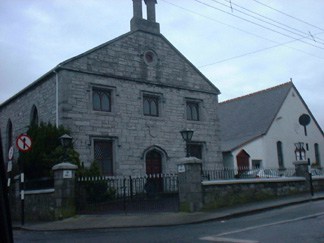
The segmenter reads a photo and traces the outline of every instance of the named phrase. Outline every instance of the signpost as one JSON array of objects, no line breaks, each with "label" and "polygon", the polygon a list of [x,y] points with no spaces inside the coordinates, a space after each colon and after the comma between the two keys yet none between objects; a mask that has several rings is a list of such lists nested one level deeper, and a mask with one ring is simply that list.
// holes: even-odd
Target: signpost
[{"label": "signpost", "polygon": [[14,151],[13,147],[12,145],[9,149],[8,154],[7,172],[7,186],[9,189],[11,182],[11,176],[12,166],[12,162]]},{"label": "signpost", "polygon": [[13,241],[12,226],[10,208],[8,196],[8,188],[6,184],[6,180],[5,163],[5,159],[3,155],[2,144],[1,133],[0,136],[0,232],[1,242],[8,243],[12,243]]},{"label": "signpost", "polygon": [[[16,145],[18,149],[22,152],[28,152],[32,147],[32,142],[31,138],[27,135],[26,134],[23,134],[19,135],[16,141]],[[20,176],[20,185],[21,203],[21,224],[24,225],[24,178],[23,163],[21,160],[20,171],[21,171]]]}]

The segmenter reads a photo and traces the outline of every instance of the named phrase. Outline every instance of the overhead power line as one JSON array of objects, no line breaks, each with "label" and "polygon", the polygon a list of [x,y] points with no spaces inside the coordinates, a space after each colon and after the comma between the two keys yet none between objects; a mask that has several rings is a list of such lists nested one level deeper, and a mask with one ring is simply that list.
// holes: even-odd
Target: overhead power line
[{"label": "overhead power line", "polygon": [[237,30],[246,34],[248,34],[264,40],[266,40],[273,43],[279,43],[277,42],[272,40],[264,37],[265,36],[258,35],[249,31],[244,30],[235,26],[229,24],[218,20],[214,18],[207,16],[195,11],[189,9],[178,5],[173,3],[166,0],[161,0],[164,2],[180,9],[195,15],[205,18],[218,23],[226,26],[233,29]]},{"label": "overhead power line", "polygon": [[[315,45],[302,40],[304,38],[300,39],[297,39],[297,38],[286,34],[271,28],[255,22],[237,15],[230,13],[224,10],[211,5],[203,2],[199,0],[193,0],[195,1],[210,8],[220,11],[224,13],[235,17],[245,21],[251,23],[260,27],[271,31],[297,41],[299,41],[305,44],[310,45],[317,48],[322,49],[324,50],[324,48]],[[215,0],[211,0],[214,1],[215,3]]]},{"label": "overhead power line", "polygon": [[[283,46],[292,42],[295,42],[293,41],[295,40],[283,43],[282,43],[272,46],[264,48],[263,48],[249,52],[234,56],[230,57],[217,61],[207,64],[199,66],[197,67],[199,68],[203,68],[209,66],[210,66],[228,61],[244,57],[250,55],[265,51],[270,50],[268,49],[273,49],[278,47]],[[304,50],[295,49],[297,50],[306,54],[317,58],[320,59],[324,60],[324,58],[318,56],[302,51]],[[296,48],[292,48],[294,49]]]},{"label": "overhead power line", "polygon": [[324,29],[313,24],[303,20],[291,15],[279,10],[272,7],[257,0],[253,0],[256,2],[266,7],[271,9],[284,15],[294,19],[305,24],[313,27],[318,29],[322,31],[324,31]]},{"label": "overhead power line", "polygon": [[[278,42],[264,37],[248,31],[242,29],[224,22],[217,20],[216,19],[209,16],[204,15],[200,13],[189,9],[178,5],[173,3],[166,0],[160,0],[162,1],[177,8],[190,13],[210,20],[226,26],[228,27],[256,37],[274,43],[276,43],[276,45],[260,49],[246,53],[221,60],[208,64],[200,66],[199,68],[217,64],[220,63],[238,58],[239,58],[253,54],[271,49],[281,46],[287,45],[287,44],[295,42],[297,40],[292,40],[287,42],[281,43]],[[324,59],[320,57],[307,52],[300,49],[288,46],[285,46],[285,47],[305,54],[320,59]],[[314,36],[324,33],[324,32],[322,32],[314,34]]]},{"label": "overhead power line", "polygon": [[[294,27],[292,27],[284,23],[280,22],[279,21],[268,17],[264,15],[258,13],[254,11],[248,9],[238,4],[232,3],[231,0],[223,0],[230,4],[230,7],[233,13],[233,6],[235,6],[255,15],[260,16],[260,17],[268,20],[285,27],[285,28],[278,26],[280,28],[284,30],[286,30],[292,33],[296,34],[300,36],[305,37],[309,36],[309,39],[315,41],[313,42],[317,42],[314,38],[314,37],[310,31],[307,32],[309,33],[306,33]],[[247,15],[252,17],[254,18],[256,17],[252,16],[243,12],[239,10],[238,11],[240,12]],[[266,21],[262,20],[260,20],[266,23],[272,24]],[[323,41],[323,40],[317,37],[317,39]],[[295,32],[294,31],[300,32],[299,33],[299,34]],[[225,6],[227,5],[223,4],[221,5]],[[319,42],[322,44],[324,44],[323,42]],[[255,18],[257,19],[259,20],[259,18]],[[277,25],[273,25],[276,26],[277,28]]]}]

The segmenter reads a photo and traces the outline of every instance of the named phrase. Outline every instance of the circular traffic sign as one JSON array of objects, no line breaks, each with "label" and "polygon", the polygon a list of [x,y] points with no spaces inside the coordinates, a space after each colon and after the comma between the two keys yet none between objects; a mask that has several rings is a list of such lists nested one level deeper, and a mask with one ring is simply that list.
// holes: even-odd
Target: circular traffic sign
[{"label": "circular traffic sign", "polygon": [[16,145],[18,149],[22,152],[26,152],[30,150],[31,148],[32,142],[31,138],[27,135],[26,134],[22,134],[19,136],[18,137],[16,141]]}]

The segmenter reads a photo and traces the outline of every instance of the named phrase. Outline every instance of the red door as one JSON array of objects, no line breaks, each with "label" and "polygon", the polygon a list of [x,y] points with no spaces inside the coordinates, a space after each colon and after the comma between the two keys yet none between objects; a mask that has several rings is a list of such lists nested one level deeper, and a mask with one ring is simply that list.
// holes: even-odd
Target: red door
[{"label": "red door", "polygon": [[147,187],[152,193],[161,192],[163,189],[162,172],[162,159],[161,155],[158,151],[154,150],[151,151],[146,154],[146,173],[149,177],[147,181]]},{"label": "red door", "polygon": [[245,171],[248,170],[249,170],[249,158],[250,158],[249,154],[244,151],[246,150],[241,150],[239,154],[236,156],[238,169],[238,173],[240,174]]},{"label": "red door", "polygon": [[153,151],[148,152],[146,156],[146,174],[148,175],[161,174],[162,172],[162,165],[161,156],[159,152],[155,150],[151,150]]}]

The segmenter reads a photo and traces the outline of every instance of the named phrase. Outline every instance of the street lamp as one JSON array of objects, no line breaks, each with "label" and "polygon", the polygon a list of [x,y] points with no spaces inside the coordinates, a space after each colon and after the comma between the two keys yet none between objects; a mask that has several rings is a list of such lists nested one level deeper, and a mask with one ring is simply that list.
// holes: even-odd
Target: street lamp
[{"label": "street lamp", "polygon": [[67,154],[66,152],[68,147],[71,145],[72,141],[72,137],[67,134],[62,135],[60,138],[59,136],[59,140],[61,144],[64,149],[64,155],[63,159],[66,160],[67,158]]},{"label": "street lamp", "polygon": [[185,129],[181,131],[180,132],[183,139],[186,143],[186,157],[190,157],[189,145],[187,144],[191,141],[194,131],[189,129]]}]

